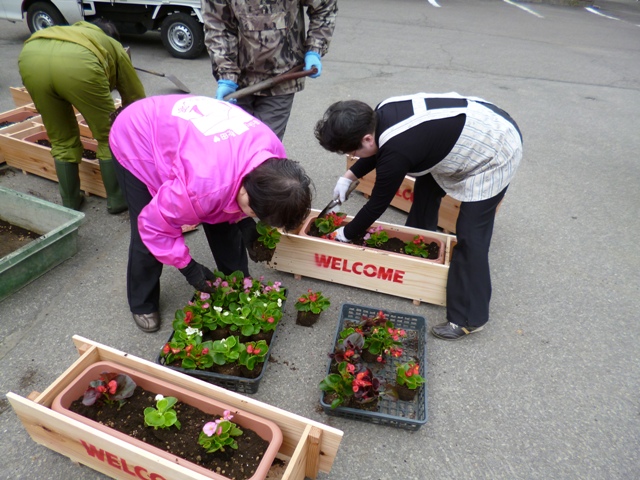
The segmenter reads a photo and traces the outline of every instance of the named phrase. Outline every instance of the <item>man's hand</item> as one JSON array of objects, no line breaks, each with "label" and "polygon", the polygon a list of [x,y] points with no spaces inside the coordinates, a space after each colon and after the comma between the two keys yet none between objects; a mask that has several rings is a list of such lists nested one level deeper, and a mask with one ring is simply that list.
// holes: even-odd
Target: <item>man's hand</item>
[{"label": "man's hand", "polygon": [[[216,94],[216,100],[224,100],[224,97],[232,93],[236,92],[238,85],[232,81],[223,79],[218,81],[218,86]],[[235,103],[235,99],[231,99],[231,103]]]},{"label": "man's hand", "polygon": [[216,277],[211,270],[192,259],[187,266],[179,270],[186,278],[189,284],[199,291],[209,293],[213,293],[216,289],[208,285],[207,281],[214,281]]},{"label": "man's hand", "polygon": [[258,239],[259,235],[256,228],[257,224],[255,220],[251,217],[247,217],[239,222],[237,224],[242,234],[243,242],[248,254],[252,261],[258,262],[255,251],[253,246],[254,242]]},{"label": "man's hand", "polygon": [[346,194],[348,189],[352,182],[353,181],[345,177],[340,177],[338,180],[334,189],[334,198],[343,203],[346,199]]},{"label": "man's hand", "polygon": [[335,235],[334,239],[341,242],[346,243],[350,242],[351,241],[345,237],[344,232],[344,227],[340,227],[339,229],[335,231]]},{"label": "man's hand", "polygon": [[316,78],[320,76],[322,69],[321,56],[316,52],[310,51],[305,54],[305,63],[304,70],[306,71],[310,70],[314,67],[316,67],[318,71],[314,74],[310,75],[310,78]]}]

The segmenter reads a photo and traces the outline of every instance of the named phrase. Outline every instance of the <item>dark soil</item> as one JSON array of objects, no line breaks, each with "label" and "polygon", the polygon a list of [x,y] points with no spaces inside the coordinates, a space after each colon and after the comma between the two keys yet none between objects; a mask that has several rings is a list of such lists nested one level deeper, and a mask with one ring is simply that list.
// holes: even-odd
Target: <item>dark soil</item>
[{"label": "dark soil", "polygon": [[269,249],[262,244],[256,240],[253,243],[249,252],[251,259],[255,262],[270,262],[275,252],[275,249]]},{"label": "dark soil", "polygon": [[198,438],[203,426],[216,418],[180,401],[174,407],[182,428],[156,429],[144,425],[144,408],[155,405],[155,394],[137,387],[134,393],[121,408],[104,404],[89,406],[83,406],[81,399],[72,403],[69,410],[184,459],[232,479],[238,480],[247,479],[253,476],[269,444],[250,429],[242,428],[244,434],[237,438],[238,450],[227,448],[225,452],[207,453],[198,443]]},{"label": "dark soil", "polygon": [[39,238],[41,235],[10,223],[0,219],[0,259],[21,248],[35,239]]},{"label": "dark soil", "polygon": [[314,325],[318,320],[321,314],[316,314],[312,312],[308,312],[298,311],[296,320],[296,324],[303,326],[310,327]]},{"label": "dark soil", "polygon": [[[83,158],[93,160],[97,158],[97,155],[95,151],[87,149],[83,149],[83,153],[82,156]],[[41,139],[34,142],[36,143],[43,146],[50,148],[51,148],[51,143],[49,140],[45,139]]]},{"label": "dark soil", "polygon": [[[405,242],[398,238],[390,237],[388,241],[380,246],[374,247],[367,245],[363,236],[352,239],[350,243],[355,245],[364,246],[394,253],[398,253],[408,255],[404,250]],[[435,242],[431,242],[428,247],[429,254],[427,259],[437,259],[440,252],[440,246]],[[321,234],[316,226],[312,222],[307,234],[316,237],[322,237],[323,234]]]}]

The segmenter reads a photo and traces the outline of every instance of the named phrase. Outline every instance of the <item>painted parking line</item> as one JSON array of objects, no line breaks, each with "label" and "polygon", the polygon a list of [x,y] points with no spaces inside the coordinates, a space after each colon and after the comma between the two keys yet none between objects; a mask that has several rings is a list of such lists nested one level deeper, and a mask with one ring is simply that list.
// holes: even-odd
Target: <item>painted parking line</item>
[{"label": "painted parking line", "polygon": [[585,9],[591,13],[595,14],[602,17],[614,20],[619,20],[621,19],[612,16],[606,15],[600,12],[595,8],[591,7],[585,7]]},{"label": "painted parking line", "polygon": [[436,0],[428,0],[428,1],[432,6],[436,7],[440,7],[440,6],[437,2]]},{"label": "painted parking line", "polygon": [[523,5],[521,5],[511,0],[503,0],[504,2],[517,7],[539,18],[544,18],[544,17],[533,10]]}]

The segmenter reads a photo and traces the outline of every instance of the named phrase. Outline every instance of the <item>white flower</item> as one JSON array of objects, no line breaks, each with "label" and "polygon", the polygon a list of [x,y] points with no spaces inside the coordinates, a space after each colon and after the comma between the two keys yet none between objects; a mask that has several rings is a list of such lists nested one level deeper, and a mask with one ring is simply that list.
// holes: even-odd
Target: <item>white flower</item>
[{"label": "white flower", "polygon": [[190,327],[187,327],[185,331],[185,332],[188,336],[197,335],[201,336],[202,334],[202,333],[199,329]]},{"label": "white flower", "polygon": [[267,303],[263,303],[263,306],[266,307],[269,305]]},{"label": "white flower", "polygon": [[213,308],[217,313],[218,311],[218,313],[222,311],[222,307],[216,306],[214,306]]},{"label": "white flower", "polygon": [[260,296],[260,292],[256,291],[255,290],[254,295],[255,297],[259,297]]},{"label": "white flower", "polygon": [[282,307],[282,299],[279,298],[278,297],[277,302],[278,307]]},{"label": "white flower", "polygon": [[224,311],[222,315],[225,316],[227,316],[231,313],[228,311]]},{"label": "white flower", "polygon": [[155,400],[156,402],[161,400],[165,398],[164,397],[162,394],[157,394],[155,398]]}]

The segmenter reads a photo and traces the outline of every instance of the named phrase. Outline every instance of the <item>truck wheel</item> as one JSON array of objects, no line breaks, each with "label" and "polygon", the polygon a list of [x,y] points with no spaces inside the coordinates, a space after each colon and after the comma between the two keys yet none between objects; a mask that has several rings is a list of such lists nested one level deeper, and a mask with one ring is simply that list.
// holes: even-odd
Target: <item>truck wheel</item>
[{"label": "truck wheel", "polygon": [[46,2],[36,2],[29,7],[27,11],[27,22],[29,30],[33,33],[42,29],[57,25],[66,25],[67,23],[64,17],[56,7],[50,3]]},{"label": "truck wheel", "polygon": [[204,49],[204,38],[203,25],[194,17],[185,13],[175,13],[166,17],[162,24],[161,31],[161,38],[164,46],[172,56],[185,59],[192,59],[198,57]]}]

